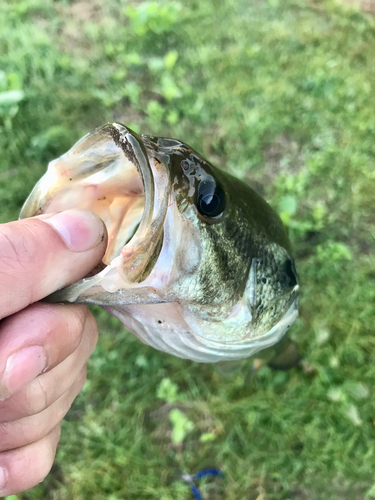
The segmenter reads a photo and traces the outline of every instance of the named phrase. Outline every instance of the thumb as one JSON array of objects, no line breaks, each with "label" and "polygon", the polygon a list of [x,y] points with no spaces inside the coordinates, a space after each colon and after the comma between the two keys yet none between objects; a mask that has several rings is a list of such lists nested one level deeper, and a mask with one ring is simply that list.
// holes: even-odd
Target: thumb
[{"label": "thumb", "polygon": [[69,210],[53,215],[45,215],[0,225],[0,318],[10,315],[41,299],[60,288],[73,283],[83,277],[99,263],[105,252],[107,240],[107,235],[105,226],[101,219],[91,212],[80,210]]}]

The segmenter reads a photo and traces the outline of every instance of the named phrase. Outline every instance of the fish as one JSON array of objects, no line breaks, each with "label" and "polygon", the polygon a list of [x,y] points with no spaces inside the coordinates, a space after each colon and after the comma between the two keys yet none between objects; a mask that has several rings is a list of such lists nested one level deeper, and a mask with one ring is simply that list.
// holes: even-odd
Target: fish
[{"label": "fish", "polygon": [[50,302],[97,304],[116,317],[143,342],[161,351],[186,359],[201,362],[237,361],[251,356],[278,343],[297,319],[300,293],[299,277],[287,231],[280,218],[267,202],[243,181],[214,166],[188,145],[176,139],[138,134],[121,123],[108,123],[81,138],[67,153],[49,163],[47,171],[34,188],[25,202],[20,214],[23,218],[75,208],[93,211],[102,218],[108,230],[108,245],[102,263],[83,279],[56,292],[46,299]]}]

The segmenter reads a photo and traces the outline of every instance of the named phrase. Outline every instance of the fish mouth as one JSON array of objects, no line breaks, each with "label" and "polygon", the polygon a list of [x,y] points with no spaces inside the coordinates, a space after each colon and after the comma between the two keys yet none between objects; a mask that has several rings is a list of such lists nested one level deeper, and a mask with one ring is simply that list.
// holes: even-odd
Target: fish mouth
[{"label": "fish mouth", "polygon": [[99,285],[105,290],[112,293],[118,290],[141,282],[147,277],[157,259],[163,240],[163,227],[168,205],[170,187],[168,169],[163,163],[157,162],[149,156],[141,138],[132,130],[120,123],[111,123],[97,129],[84,137],[65,154],[50,163],[47,172],[35,187],[22,208],[19,218],[25,218],[47,213],[54,213],[73,208],[91,210],[101,217],[107,227],[108,235],[108,244],[103,261],[90,275],[79,282],[58,292],[60,300],[72,300],[74,295],[80,295],[91,287]]}]

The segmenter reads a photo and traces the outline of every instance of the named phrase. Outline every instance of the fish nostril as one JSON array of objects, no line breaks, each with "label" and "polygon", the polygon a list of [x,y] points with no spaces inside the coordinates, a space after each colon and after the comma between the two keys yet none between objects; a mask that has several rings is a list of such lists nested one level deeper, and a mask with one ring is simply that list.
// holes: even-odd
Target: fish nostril
[{"label": "fish nostril", "polygon": [[294,288],[297,284],[298,283],[297,276],[297,271],[294,263],[291,259],[287,259],[284,263],[283,270],[281,275],[280,282],[283,288]]}]

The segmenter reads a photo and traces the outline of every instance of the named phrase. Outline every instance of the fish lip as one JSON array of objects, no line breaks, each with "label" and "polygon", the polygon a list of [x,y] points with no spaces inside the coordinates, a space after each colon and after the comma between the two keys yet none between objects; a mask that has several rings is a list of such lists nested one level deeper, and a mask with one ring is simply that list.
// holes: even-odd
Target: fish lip
[{"label": "fish lip", "polygon": [[[123,151],[124,155],[135,165],[141,177],[144,189],[145,201],[145,205],[140,224],[140,227],[151,223],[154,207],[154,196],[155,192],[154,185],[154,175],[149,161],[147,152],[145,148],[142,140],[134,131],[122,124],[114,122],[98,129],[103,135],[108,134],[119,148]],[[138,232],[139,228],[138,229],[135,234]]]},{"label": "fish lip", "polygon": [[145,205],[140,224],[137,230],[131,239],[123,248],[119,256],[122,260],[121,268],[127,281],[131,283],[143,281],[152,269],[147,269],[153,251],[156,251],[158,244],[163,236],[163,227],[167,211],[170,191],[169,170],[163,162],[155,162],[153,157],[148,151],[142,138],[132,130],[124,125],[113,122],[112,127],[118,131],[119,135],[113,134],[114,141],[124,152],[126,156],[130,154],[141,176],[144,189]]}]

